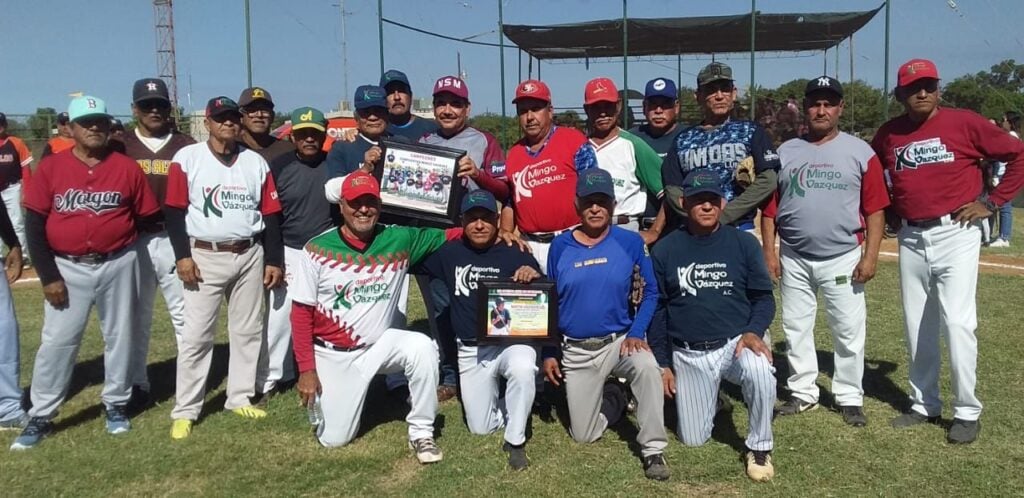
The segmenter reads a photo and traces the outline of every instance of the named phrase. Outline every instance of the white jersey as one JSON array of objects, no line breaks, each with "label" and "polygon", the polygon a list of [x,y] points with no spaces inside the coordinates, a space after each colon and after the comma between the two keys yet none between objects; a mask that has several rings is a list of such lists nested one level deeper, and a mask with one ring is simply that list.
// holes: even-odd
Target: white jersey
[{"label": "white jersey", "polygon": [[639,138],[624,130],[619,130],[617,136],[599,146],[590,141],[596,152],[598,167],[612,175],[617,203],[614,214],[635,217],[642,216],[646,208],[648,191],[660,197],[662,190],[662,184],[660,174],[661,161],[656,152]]}]

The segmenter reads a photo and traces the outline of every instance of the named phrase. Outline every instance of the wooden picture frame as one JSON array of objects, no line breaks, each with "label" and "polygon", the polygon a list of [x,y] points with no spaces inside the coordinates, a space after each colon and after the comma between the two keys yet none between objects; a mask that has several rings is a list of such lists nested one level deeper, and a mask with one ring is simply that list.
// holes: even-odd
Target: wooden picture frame
[{"label": "wooden picture frame", "polygon": [[[554,282],[536,282],[525,284],[502,281],[480,281],[478,289],[477,343],[482,345],[527,343],[555,345],[560,341],[557,307],[558,300]],[[500,322],[507,322],[503,327]]]},{"label": "wooden picture frame", "polygon": [[427,221],[431,224],[447,227],[457,226],[458,209],[465,189],[457,175],[459,159],[466,155],[465,151],[439,146],[382,139],[380,143],[384,151],[384,157],[373,173],[381,185],[382,212],[397,216]]}]

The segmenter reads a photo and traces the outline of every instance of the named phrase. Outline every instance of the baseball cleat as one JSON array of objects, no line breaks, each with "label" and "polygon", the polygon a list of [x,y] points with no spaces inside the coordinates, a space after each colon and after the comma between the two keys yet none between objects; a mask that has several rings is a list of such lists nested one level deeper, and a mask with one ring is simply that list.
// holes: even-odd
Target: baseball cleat
[{"label": "baseball cleat", "polygon": [[250,405],[238,408],[232,409],[231,412],[242,417],[252,419],[259,419],[264,418],[268,415],[266,411],[257,407]]},{"label": "baseball cleat", "polygon": [[508,461],[509,465],[512,469],[517,471],[526,469],[529,465],[528,458],[525,451],[525,443],[518,445],[512,445],[506,441],[503,445],[503,451],[508,452]]},{"label": "baseball cleat", "polygon": [[775,409],[775,416],[786,416],[795,415],[816,409],[818,407],[818,403],[812,402],[806,402],[796,398],[791,398]]},{"label": "baseball cleat", "polygon": [[970,444],[976,440],[980,431],[981,426],[980,421],[968,421],[954,418],[953,422],[949,430],[947,437],[947,441],[951,444]]},{"label": "baseball cleat", "polygon": [[108,433],[114,435],[126,433],[131,430],[131,424],[125,406],[111,406],[106,408],[106,429]]},{"label": "baseball cleat", "polygon": [[774,468],[771,457],[770,451],[756,451],[747,449],[745,461],[746,465],[746,473],[749,478],[757,482],[769,482],[774,476]]},{"label": "baseball cleat", "polygon": [[939,420],[939,416],[931,417],[926,416],[914,411],[910,411],[892,419],[890,423],[893,428],[900,429],[911,427],[924,423],[937,423]]},{"label": "baseball cleat", "polygon": [[854,427],[864,427],[867,423],[867,419],[861,406],[840,406],[839,409],[843,417],[844,422]]},{"label": "baseball cleat", "polygon": [[437,388],[437,394],[438,402],[442,403],[455,398],[457,395],[457,390],[455,386],[446,385],[442,385]]},{"label": "baseball cleat", "polygon": [[53,425],[51,421],[47,419],[39,417],[30,418],[21,434],[18,436],[10,447],[10,450],[15,451],[25,450],[33,448],[39,444],[42,440],[53,432]]},{"label": "baseball cleat", "polygon": [[643,458],[643,465],[645,477],[653,480],[664,481],[670,479],[670,471],[663,453],[657,453]]},{"label": "baseball cleat", "polygon": [[416,457],[421,464],[426,464],[440,462],[443,458],[443,454],[441,450],[436,444],[432,436],[410,441],[409,445],[414,451]]},{"label": "baseball cleat", "polygon": [[26,427],[28,423],[30,418],[27,414],[23,412],[20,416],[4,421],[0,421],[0,431],[7,430],[22,430]]},{"label": "baseball cleat", "polygon": [[172,425],[170,435],[173,440],[181,440],[189,437],[192,431],[193,421],[188,419],[174,419]]}]

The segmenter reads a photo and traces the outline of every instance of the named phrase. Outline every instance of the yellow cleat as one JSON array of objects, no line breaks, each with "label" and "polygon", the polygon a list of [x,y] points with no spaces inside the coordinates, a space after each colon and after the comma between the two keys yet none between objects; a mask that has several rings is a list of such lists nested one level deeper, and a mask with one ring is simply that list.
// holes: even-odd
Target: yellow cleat
[{"label": "yellow cleat", "polygon": [[175,419],[172,424],[171,431],[171,438],[174,440],[181,440],[189,437],[192,431],[193,420],[184,419]]},{"label": "yellow cleat", "polygon": [[234,413],[245,418],[255,419],[259,419],[267,417],[267,412],[264,410],[251,405],[230,410]]}]

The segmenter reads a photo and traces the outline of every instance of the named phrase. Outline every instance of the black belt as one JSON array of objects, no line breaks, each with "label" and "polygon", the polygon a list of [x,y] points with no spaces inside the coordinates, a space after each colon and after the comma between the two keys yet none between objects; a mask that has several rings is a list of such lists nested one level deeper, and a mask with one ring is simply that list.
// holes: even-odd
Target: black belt
[{"label": "black belt", "polygon": [[469,347],[477,347],[477,343],[478,344],[476,339],[468,340],[458,339],[458,341],[461,345]]},{"label": "black belt", "polygon": [[673,338],[672,341],[673,345],[680,348],[695,351],[709,351],[716,350],[726,345],[731,339],[720,339],[708,341],[683,341]]},{"label": "black belt", "polygon": [[641,230],[646,230],[653,226],[656,219],[655,217],[644,217],[640,219],[640,226]]},{"label": "black belt", "polygon": [[116,252],[100,253],[95,252],[81,255],[56,254],[57,256],[75,263],[98,264],[108,261],[120,251],[114,251]]},{"label": "black belt", "polygon": [[906,220],[907,225],[918,228],[927,229],[943,225],[944,220],[942,219],[948,216],[953,216],[951,215],[946,215],[940,217],[928,219],[918,220]]},{"label": "black belt", "polygon": [[596,351],[612,343],[626,333],[625,331],[620,332],[598,337],[582,338],[575,338],[564,336],[564,343],[590,351]]},{"label": "black belt", "polygon": [[523,232],[521,235],[527,239],[533,241],[543,243],[548,243],[552,242],[554,238],[569,229],[551,232],[539,232],[531,233]]},{"label": "black belt", "polygon": [[198,239],[194,239],[192,245],[195,248],[217,252],[229,252],[237,254],[241,254],[251,248],[254,244],[252,239],[246,239],[218,242],[211,242]]},{"label": "black belt", "polygon": [[366,348],[368,346],[364,344],[351,347],[343,347],[339,346],[329,343],[318,337],[314,337],[313,340],[314,345],[320,346],[334,351],[343,352],[349,352],[358,351]]},{"label": "black belt", "polygon": [[634,221],[639,221],[640,218],[636,216],[618,215],[615,215],[612,220],[613,224],[620,225],[628,224]]}]

